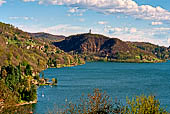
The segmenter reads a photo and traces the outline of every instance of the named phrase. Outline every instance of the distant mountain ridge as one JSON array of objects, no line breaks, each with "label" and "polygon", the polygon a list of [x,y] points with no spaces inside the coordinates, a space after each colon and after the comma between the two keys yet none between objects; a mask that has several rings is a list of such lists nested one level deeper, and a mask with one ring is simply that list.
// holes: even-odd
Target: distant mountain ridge
[{"label": "distant mountain ridge", "polygon": [[[67,37],[59,35],[54,35],[47,33],[39,32],[41,33],[28,33],[21,30],[13,26],[8,24],[0,23],[0,44],[1,53],[0,51],[1,57],[0,55],[1,60],[6,60],[2,62],[1,61],[0,66],[7,64],[11,61],[14,65],[24,61],[29,61],[32,66],[37,67],[36,63],[41,60],[43,64],[42,66],[44,67],[47,63],[53,66],[60,64],[64,64],[68,61],[68,64],[78,64],[73,61],[78,54],[87,61],[100,61],[98,60],[107,61],[130,62],[161,62],[166,60],[170,58],[170,48],[165,47],[143,42],[126,42],[121,40],[117,38],[110,38],[106,36],[98,34],[93,34],[89,33],[74,35]],[[29,56],[30,53],[35,53],[31,56]],[[73,60],[70,61],[66,56]],[[65,52],[62,52],[63,49]],[[78,59],[75,60],[78,62]],[[64,53],[66,52],[70,54]],[[53,44],[50,43],[53,42]]]},{"label": "distant mountain ridge", "polygon": [[40,32],[36,33],[29,33],[29,35],[35,38],[45,39],[53,41],[60,40],[64,40],[65,38],[65,36],[61,35],[54,35],[47,33],[43,32]]},{"label": "distant mountain ridge", "polygon": [[141,49],[152,53],[158,57],[158,58],[163,59],[170,59],[170,45],[169,47],[161,46],[149,43],[143,42],[131,42],[132,45],[136,46],[136,47]]},{"label": "distant mountain ridge", "polygon": [[[80,54],[87,60],[95,60],[93,61],[99,60],[110,61],[129,62],[161,62],[165,60],[165,58],[163,57],[159,57],[153,52],[152,54],[152,50],[145,50],[144,47],[147,47],[144,45],[138,45],[141,43],[125,42],[117,38],[110,38],[102,35],[96,34],[92,34],[88,33],[86,34],[82,34],[74,35],[64,38],[66,39],[60,42],[56,42],[53,44],[66,52],[69,52],[74,54],[76,53]],[[165,50],[168,52],[163,56],[167,56],[165,57],[168,58],[170,57],[170,50],[169,52],[167,47],[163,50]],[[162,47],[158,46],[157,47],[152,44],[148,44],[150,47],[154,47],[154,51],[156,47],[157,48],[164,49],[163,48]],[[139,48],[141,47],[143,46],[143,48]],[[145,43],[143,44],[147,44],[148,43]],[[159,53],[163,54],[162,52]]]}]

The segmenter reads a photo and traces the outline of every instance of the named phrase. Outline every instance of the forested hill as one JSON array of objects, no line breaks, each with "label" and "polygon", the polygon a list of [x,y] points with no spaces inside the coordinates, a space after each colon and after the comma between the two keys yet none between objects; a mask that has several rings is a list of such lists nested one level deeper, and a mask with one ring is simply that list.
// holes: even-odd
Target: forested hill
[{"label": "forested hill", "polygon": [[163,47],[162,47],[147,43],[141,43],[135,42],[137,43],[130,42],[126,42],[119,40],[121,39],[114,38],[110,38],[102,35],[96,34],[92,34],[88,33],[86,34],[82,34],[74,35],[67,37],[66,38],[66,39],[60,42],[55,42],[54,44],[58,47],[66,52],[74,53],[78,53],[88,61],[96,61],[100,60],[109,61],[128,62],[161,62],[170,57],[170,50],[167,49],[169,48]]},{"label": "forested hill", "polygon": [[169,47],[161,46],[149,43],[143,42],[128,42],[132,45],[133,45],[138,48],[142,49],[142,50],[150,52],[157,56],[158,58],[163,59],[170,59],[170,45]]},{"label": "forested hill", "polygon": [[47,66],[52,67],[57,67],[71,65],[76,65],[81,64],[81,60],[83,62],[78,56],[72,56],[68,54],[51,44],[48,40],[44,40],[40,38],[35,38],[28,33],[24,32],[21,30],[13,26],[8,24],[0,23],[0,66],[4,66],[10,64],[11,64],[15,66],[19,65],[19,63],[24,64],[30,64],[34,71],[40,72],[42,70],[47,68]]},{"label": "forested hill", "polygon": [[74,55],[74,56],[67,53],[66,53],[53,45],[50,40],[46,40],[39,38],[35,38],[28,33],[24,32],[21,30],[9,24],[1,23],[0,21],[0,112],[1,114],[2,107],[8,108],[10,104],[10,106],[15,106],[16,103],[21,103],[25,102],[36,101],[37,96],[36,93],[37,95],[36,89],[37,91],[36,84],[42,81],[40,80],[39,79],[39,72],[49,67],[59,67],[72,66],[76,65],[83,64],[85,63],[83,59],[81,59],[78,55]]}]

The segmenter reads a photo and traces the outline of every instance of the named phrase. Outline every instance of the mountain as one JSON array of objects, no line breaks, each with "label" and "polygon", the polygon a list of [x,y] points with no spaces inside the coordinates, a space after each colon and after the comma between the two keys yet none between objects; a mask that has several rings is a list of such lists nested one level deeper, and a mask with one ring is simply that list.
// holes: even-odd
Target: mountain
[{"label": "mountain", "polygon": [[[58,67],[56,68],[60,67],[73,66],[83,64],[85,63],[84,60],[77,55],[71,55],[54,46],[49,40],[45,40],[40,38],[36,38],[32,36],[28,33],[21,30],[9,24],[1,23],[0,21],[0,114],[4,110],[10,108],[8,107],[14,106],[17,104],[23,103],[36,102],[37,98],[37,88],[35,84],[43,83],[44,78],[40,79],[39,74],[41,71],[47,69],[45,68]],[[13,112],[16,113],[18,112]]]},{"label": "mountain", "polygon": [[130,42],[132,43],[128,42],[131,44],[137,47],[138,48],[142,49],[142,50],[150,52],[157,56],[159,59],[170,59],[170,46],[169,48],[162,46],[155,45],[150,43],[142,42]]},{"label": "mountain", "polygon": [[74,35],[64,38],[66,39],[60,42],[56,42],[53,44],[66,52],[72,53],[73,55],[77,53],[81,55],[83,57],[88,61],[97,61],[101,60],[108,61],[129,62],[160,62],[165,61],[161,58],[158,58],[155,54],[150,51],[152,50],[145,50],[140,48],[137,44],[138,43],[126,42],[119,40],[121,39],[115,38],[110,38],[102,35],[96,34],[92,34],[88,33],[86,34],[82,34]]},{"label": "mountain", "polygon": [[[33,37],[33,35],[30,36],[30,33],[25,32],[9,24],[1,23],[0,21],[0,66],[5,66],[11,64],[15,66],[19,65],[20,63],[24,64],[25,63],[29,63],[35,72],[39,72],[47,68],[47,66],[50,67],[56,67],[72,65],[77,65],[82,63],[80,62],[84,63],[82,59],[75,55],[75,56],[70,55],[68,54],[56,47],[47,40],[44,40],[40,38],[37,38]],[[42,33],[40,36],[39,32],[39,37],[43,36],[45,39],[45,35],[47,37],[54,36],[51,38],[48,39],[54,39],[58,37],[57,36],[51,35],[50,34]]]},{"label": "mountain", "polygon": [[60,41],[65,39],[65,36],[61,35],[53,35],[48,33],[40,32],[38,33],[29,33],[30,36],[36,38],[44,39],[45,40],[56,41]]}]

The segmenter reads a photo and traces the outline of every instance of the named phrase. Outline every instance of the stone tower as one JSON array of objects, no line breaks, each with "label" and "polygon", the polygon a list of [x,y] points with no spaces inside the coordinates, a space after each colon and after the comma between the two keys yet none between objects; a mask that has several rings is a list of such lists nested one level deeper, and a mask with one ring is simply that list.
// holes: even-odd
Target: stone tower
[{"label": "stone tower", "polygon": [[89,31],[89,34],[93,33],[92,32],[91,28]]}]

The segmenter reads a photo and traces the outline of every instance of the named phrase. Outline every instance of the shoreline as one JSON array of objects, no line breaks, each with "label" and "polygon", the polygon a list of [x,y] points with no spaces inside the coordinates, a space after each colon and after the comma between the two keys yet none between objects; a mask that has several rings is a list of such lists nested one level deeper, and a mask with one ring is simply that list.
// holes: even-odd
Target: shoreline
[{"label": "shoreline", "polygon": [[36,104],[37,103],[37,99],[33,101],[20,103],[15,105],[16,106],[21,106],[25,105]]},{"label": "shoreline", "polygon": [[155,61],[135,61],[131,60],[133,61],[128,60],[130,61],[126,60],[111,60],[107,61],[101,60],[95,60],[93,61],[85,61],[87,62],[91,62],[89,63],[96,62],[105,62],[118,63],[163,63],[167,62],[167,60]]},{"label": "shoreline", "polygon": [[3,111],[4,108],[15,107],[17,107],[27,105],[36,104],[37,102],[37,98],[36,100],[28,102],[25,102],[17,104],[6,106],[2,105],[0,109],[0,114],[2,110]]}]

